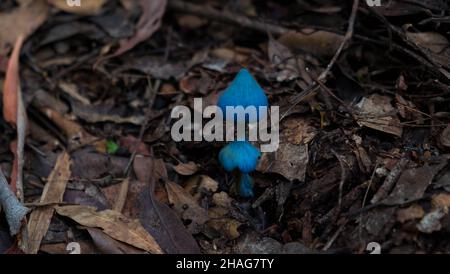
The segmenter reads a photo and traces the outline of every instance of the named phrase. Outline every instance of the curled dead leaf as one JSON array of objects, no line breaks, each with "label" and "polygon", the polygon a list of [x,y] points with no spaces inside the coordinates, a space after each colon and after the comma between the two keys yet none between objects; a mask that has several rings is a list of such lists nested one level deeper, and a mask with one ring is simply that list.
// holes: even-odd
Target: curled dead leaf
[{"label": "curled dead leaf", "polygon": [[110,210],[106,210],[97,212],[95,208],[90,206],[74,205],[62,206],[55,208],[58,214],[72,219],[78,223],[85,226],[95,228],[101,228],[104,233],[115,239],[126,243],[154,254],[162,254],[163,252],[161,248],[152,236],[142,226],[138,220],[128,218],[116,211]]},{"label": "curled dead leaf", "polygon": [[178,165],[174,166],[173,167],[173,168],[178,174],[188,176],[188,175],[192,175],[198,171],[198,165],[191,161],[187,163],[179,163]]}]

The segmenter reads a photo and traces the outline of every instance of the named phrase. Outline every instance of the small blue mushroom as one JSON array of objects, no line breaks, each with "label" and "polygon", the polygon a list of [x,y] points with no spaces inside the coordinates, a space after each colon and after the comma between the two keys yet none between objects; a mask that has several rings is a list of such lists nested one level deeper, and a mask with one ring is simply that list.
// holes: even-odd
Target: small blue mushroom
[{"label": "small blue mushroom", "polygon": [[[225,117],[229,119],[227,112],[227,107],[236,107],[241,106],[244,110],[251,105],[257,110],[256,121],[247,116],[242,120],[243,114],[239,120],[237,115],[231,117],[233,122],[254,122],[258,121],[262,118],[259,112],[259,107],[269,107],[268,98],[261,87],[251,75],[248,70],[244,68],[237,75],[230,85],[219,98],[217,105],[222,111]],[[253,197],[253,181],[249,173],[255,170],[261,154],[259,150],[247,141],[235,141],[223,147],[219,154],[219,160],[221,164],[226,170],[230,172],[237,169],[239,170],[239,187],[238,185],[239,194],[243,197]]]},{"label": "small blue mushroom", "polygon": [[241,172],[245,173],[249,173],[255,170],[257,165],[258,160],[261,154],[259,150],[247,141],[235,141],[222,148],[219,154],[219,160],[222,165],[226,170],[230,172],[238,168]]},{"label": "small blue mushroom", "polygon": [[[227,117],[226,111],[226,107],[230,106],[234,107],[241,106],[245,109],[249,106],[254,106],[258,112],[257,117],[257,121],[261,118],[259,114],[259,107],[268,107],[268,99],[262,88],[252,76],[247,69],[243,68],[240,71],[232,82],[219,98],[217,105],[222,111],[224,116],[222,117]],[[233,122],[237,120],[236,114],[233,118]],[[244,120],[249,121],[248,116]]]},{"label": "small blue mushroom", "polygon": [[253,197],[253,182],[249,174],[251,172],[255,170],[259,159],[261,154],[259,150],[248,142],[246,141],[235,141],[231,143],[222,148],[219,154],[219,160],[221,164],[226,170],[230,172],[237,169],[241,172],[239,180],[239,188],[238,186],[239,194],[243,197]]}]

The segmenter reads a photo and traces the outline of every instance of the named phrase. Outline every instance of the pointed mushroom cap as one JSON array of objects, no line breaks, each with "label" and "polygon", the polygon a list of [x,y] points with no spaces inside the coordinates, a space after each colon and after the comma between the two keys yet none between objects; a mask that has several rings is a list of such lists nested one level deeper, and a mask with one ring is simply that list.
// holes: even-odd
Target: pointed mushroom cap
[{"label": "pointed mushroom cap", "polygon": [[261,154],[259,150],[248,142],[246,141],[235,141],[222,148],[219,154],[219,160],[224,169],[228,171],[232,171],[237,168],[243,173],[247,173],[251,172],[255,170],[260,156]]},{"label": "pointed mushroom cap", "polygon": [[[232,107],[241,106],[245,108],[249,106],[255,106],[258,112],[260,106],[268,106],[268,99],[264,91],[247,69],[243,68],[240,71],[226,90],[222,94],[219,98],[217,105],[220,107],[223,113],[223,117],[227,117],[226,114],[226,107],[229,106],[234,106]],[[260,118],[258,113],[257,120],[261,119]],[[234,120],[238,119],[235,116],[233,119]]]}]

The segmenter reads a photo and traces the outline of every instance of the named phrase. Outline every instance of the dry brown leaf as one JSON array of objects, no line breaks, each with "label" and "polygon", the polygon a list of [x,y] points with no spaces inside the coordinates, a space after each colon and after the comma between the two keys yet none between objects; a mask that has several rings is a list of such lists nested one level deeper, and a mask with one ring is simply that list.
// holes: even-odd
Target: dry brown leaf
[{"label": "dry brown leaf", "polygon": [[10,185],[20,201],[24,201],[22,176],[24,160],[23,158],[26,133],[27,121],[26,111],[23,103],[19,70],[19,58],[22,45],[24,41],[24,36],[20,35],[17,40],[11,57],[9,61],[5,78],[3,96],[3,109],[4,119],[15,127],[17,131],[17,140],[12,141],[10,144],[10,148],[14,155],[14,159]]},{"label": "dry brown leaf", "polygon": [[[64,151],[58,158],[55,167],[49,176],[40,199],[40,203],[46,204],[51,203],[59,203],[63,201],[63,197],[66,186],[71,174],[70,165],[71,165],[70,156]],[[29,235],[28,253],[35,254],[38,252],[41,242],[47,232],[55,209],[51,207],[37,207],[32,212],[28,224],[28,237]]]},{"label": "dry brown leaf", "polygon": [[363,98],[357,105],[361,112],[359,116],[358,123],[359,125],[364,126],[401,137],[403,133],[403,129],[399,119],[396,114],[396,109],[391,105],[391,100],[388,96],[384,96],[376,94],[374,94],[369,97]]},{"label": "dry brown leaf", "polygon": [[211,51],[211,55],[216,58],[223,60],[225,60],[231,62],[241,63],[245,62],[248,58],[248,56],[244,54],[238,52],[232,49],[226,48],[218,48]]},{"label": "dry brown leaf", "polygon": [[91,0],[85,1],[83,0],[79,1],[81,5],[75,5],[77,1],[71,0],[69,0],[69,2],[74,2],[74,5],[69,5],[68,1],[67,0],[47,0],[50,4],[61,10],[66,12],[71,13],[86,15],[94,15],[99,14],[102,10],[103,5],[109,0]]},{"label": "dry brown leaf", "polygon": [[69,120],[58,112],[50,108],[43,108],[39,110],[44,114],[63,131],[66,136],[68,140],[69,145],[73,148],[88,144],[91,144],[95,142],[95,137],[85,131],[83,127],[74,121]]},{"label": "dry brown leaf", "polygon": [[194,197],[190,195],[187,191],[177,184],[173,182],[169,181],[166,184],[167,192],[170,203],[172,203],[175,210],[178,214],[180,214],[183,220],[191,220],[191,223],[187,226],[189,231],[193,234],[201,232],[203,228],[204,223],[208,220],[208,216],[207,212],[204,208],[200,207],[198,203]]},{"label": "dry brown leaf", "polygon": [[198,201],[206,195],[209,194],[216,192],[218,188],[218,182],[206,175],[198,175],[200,176],[196,176],[192,177],[186,181],[184,189],[188,192]]},{"label": "dry brown leaf", "polygon": [[433,195],[432,200],[432,204],[434,208],[447,208],[447,210],[450,206],[450,195],[445,193],[440,193],[442,194]]},{"label": "dry brown leaf", "polygon": [[230,240],[237,239],[240,235],[238,228],[243,224],[238,221],[234,219],[228,218],[222,218],[220,219],[212,219],[207,222],[206,225],[209,229],[213,229],[214,230],[221,236],[223,236]]},{"label": "dry brown leaf", "polygon": [[299,145],[295,145],[287,142],[281,142],[278,149],[275,153],[263,153],[260,161],[257,167],[257,170],[264,173],[269,172],[277,173],[283,176],[289,180],[297,179],[304,182],[306,172],[306,168],[309,160],[308,150],[308,146],[303,144]]},{"label": "dry brown leaf", "polygon": [[439,138],[441,144],[446,147],[450,147],[450,123],[443,131],[440,136],[440,140]]},{"label": "dry brown leaf", "polygon": [[422,218],[425,214],[424,210],[423,209],[420,205],[416,204],[414,204],[407,208],[401,209],[400,209],[396,212],[397,218],[398,221],[402,223],[403,223],[410,220]]},{"label": "dry brown leaf", "polygon": [[191,29],[195,29],[204,26],[208,21],[197,16],[193,15],[181,15],[176,18],[179,25],[184,28]]},{"label": "dry brown leaf", "polygon": [[450,55],[449,40],[444,36],[438,33],[434,32],[427,32],[415,33],[406,31],[406,37],[424,51],[427,56],[436,63],[440,65],[445,67],[450,68]]},{"label": "dry brown leaf", "polygon": [[[146,252],[117,240],[116,240],[104,233],[100,229],[94,228],[86,228],[91,237],[96,248],[104,254],[142,254]],[[86,253],[83,247],[81,247],[81,253],[84,254]]]},{"label": "dry brown leaf", "polygon": [[116,211],[110,210],[106,210],[97,212],[95,208],[90,206],[71,205],[69,206],[61,206],[55,208],[58,214],[68,217],[80,224],[89,227],[102,229],[104,233],[115,239],[126,243],[154,254],[162,254],[163,252],[161,248],[155,240],[143,227],[138,220],[128,218]]},{"label": "dry brown leaf", "polygon": [[320,56],[330,56],[334,55],[343,40],[343,36],[332,32],[324,31],[318,31],[311,29],[304,29],[299,32],[288,32],[284,34],[278,39],[282,44],[286,46],[293,51],[299,50],[303,50],[314,54]]},{"label": "dry brown leaf", "polygon": [[0,13],[0,55],[5,54],[8,50],[17,40],[19,36],[23,36],[24,39],[34,32],[47,18],[48,6],[45,0],[35,0],[24,3],[14,10]]},{"label": "dry brown leaf", "polygon": [[152,34],[158,30],[161,24],[161,21],[165,11],[167,3],[167,0],[154,0],[150,1],[146,0],[139,0],[134,4],[138,4],[142,9],[142,14],[137,24],[134,36],[128,39],[121,40],[118,49],[113,54],[104,58],[111,58],[122,54],[133,48],[138,44],[143,41],[151,37]]},{"label": "dry brown leaf", "polygon": [[394,188],[388,197],[381,201],[385,204],[393,205],[398,204],[404,204],[411,201],[422,198],[427,188],[431,183],[434,177],[445,165],[445,163],[440,163],[440,164],[429,166],[431,165],[426,164],[422,167],[406,169],[406,170],[402,172]]},{"label": "dry brown leaf", "polygon": [[191,161],[187,163],[180,163],[172,168],[178,173],[178,174],[188,176],[188,175],[192,175],[198,171],[198,165]]}]

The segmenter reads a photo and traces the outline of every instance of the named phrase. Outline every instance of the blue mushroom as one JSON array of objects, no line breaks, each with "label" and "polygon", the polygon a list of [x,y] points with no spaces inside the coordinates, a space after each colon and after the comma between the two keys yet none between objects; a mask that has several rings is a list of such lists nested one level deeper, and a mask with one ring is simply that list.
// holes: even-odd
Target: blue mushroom
[{"label": "blue mushroom", "polygon": [[253,197],[253,182],[249,174],[251,172],[255,170],[259,159],[261,154],[259,150],[248,142],[246,141],[235,141],[231,143],[222,148],[219,154],[219,160],[222,166],[229,172],[233,171],[237,169],[240,171],[239,186],[238,185],[239,194],[243,197]]},{"label": "blue mushroom", "polygon": [[230,172],[236,169],[244,173],[249,173],[255,170],[258,162],[258,160],[261,154],[259,150],[248,142],[246,141],[235,141],[222,148],[219,154],[219,160],[224,169]]},{"label": "blue mushroom", "polygon": [[[255,170],[261,155],[260,151],[247,141],[234,141],[225,146],[219,153],[219,160],[224,169],[230,172],[235,170],[239,170],[239,183],[238,188],[240,196],[248,198],[253,196],[253,181],[249,173]],[[247,69],[241,69],[230,85],[219,98],[217,105],[222,111],[227,118],[226,108],[242,106],[244,109],[250,106],[254,106],[257,111],[256,121],[262,118],[259,114],[259,107],[268,107],[268,98],[261,87],[251,75]],[[246,115],[245,120],[238,120],[237,115],[235,115],[232,120],[239,123],[244,122],[255,122]]]},{"label": "blue mushroom", "polygon": [[[223,93],[219,98],[217,105],[222,111],[225,117],[227,117],[226,111],[226,107],[230,106],[234,107],[241,106],[245,109],[249,106],[254,106],[259,111],[259,107],[268,107],[268,99],[264,91],[247,69],[243,68],[239,72],[235,78],[229,86]],[[261,118],[258,111],[257,119],[258,120]],[[233,117],[233,121],[236,121],[237,117]],[[246,121],[250,121],[248,117],[246,117]]]}]

